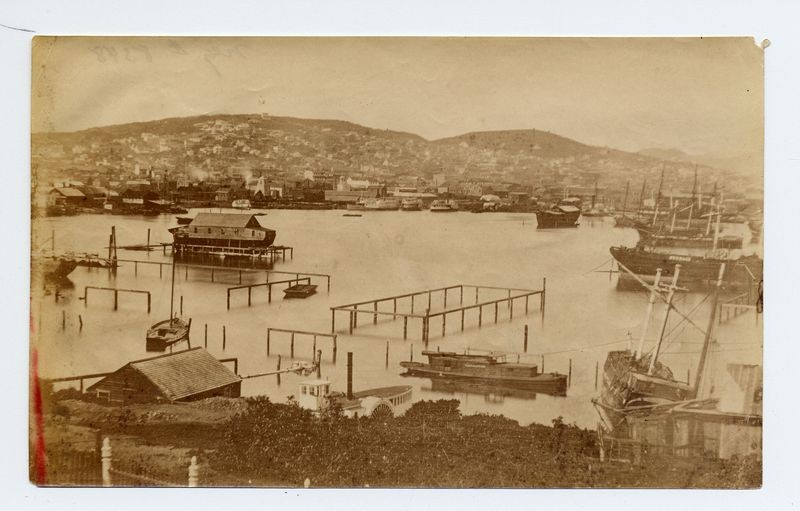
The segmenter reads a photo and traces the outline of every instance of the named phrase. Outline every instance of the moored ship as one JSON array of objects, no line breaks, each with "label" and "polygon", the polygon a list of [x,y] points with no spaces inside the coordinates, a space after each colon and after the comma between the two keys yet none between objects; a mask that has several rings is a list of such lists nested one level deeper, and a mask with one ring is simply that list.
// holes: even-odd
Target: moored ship
[{"label": "moored ship", "polygon": [[399,209],[400,205],[400,201],[398,198],[390,197],[383,197],[379,198],[372,198],[364,199],[362,202],[365,210],[380,211],[390,211]]},{"label": "moored ship", "polygon": [[405,361],[399,364],[407,370],[407,375],[415,376],[442,377],[457,379],[469,379],[490,381],[511,384],[524,385],[528,388],[538,388],[545,392],[557,394],[566,392],[567,376],[557,373],[540,373],[536,364],[506,362],[504,354],[458,354],[454,352],[422,351],[422,354],[428,357],[429,363],[424,363]]},{"label": "moored ship", "polygon": [[580,208],[574,205],[558,204],[548,209],[536,211],[537,223],[537,228],[564,228],[577,227],[577,222],[580,216],[581,212]]},{"label": "moored ship", "polygon": [[454,212],[458,211],[458,204],[453,200],[435,200],[431,203],[430,210],[432,212]]},{"label": "moored ship", "polygon": [[418,211],[422,209],[422,200],[415,198],[404,198],[401,203],[401,209],[404,211]]}]

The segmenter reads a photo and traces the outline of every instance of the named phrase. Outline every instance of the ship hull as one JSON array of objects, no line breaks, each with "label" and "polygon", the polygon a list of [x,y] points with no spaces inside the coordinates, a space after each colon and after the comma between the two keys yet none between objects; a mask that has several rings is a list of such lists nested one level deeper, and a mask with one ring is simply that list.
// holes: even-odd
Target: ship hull
[{"label": "ship hull", "polygon": [[734,260],[728,259],[650,252],[639,249],[622,247],[611,247],[610,251],[612,256],[632,273],[649,277],[655,275],[658,269],[662,269],[662,277],[671,277],[677,264],[681,265],[681,281],[688,282],[710,283],[717,280],[721,263],[726,264],[723,282],[729,285],[742,285],[746,286],[756,284],[763,279],[763,260],[756,256],[744,256]]},{"label": "ship hull", "polygon": [[170,320],[165,320],[155,324],[148,330],[146,338],[146,351],[151,352],[163,352],[169,347],[177,343],[188,340],[191,322],[186,323],[181,318],[175,318],[170,325]]},{"label": "ship hull", "polygon": [[550,228],[570,228],[577,227],[577,222],[580,216],[580,212],[572,212],[566,213],[558,211],[541,211],[536,212],[537,222],[537,228],[541,229]]},{"label": "ship hull", "polygon": [[421,376],[435,378],[442,378],[522,385],[527,389],[539,388],[544,392],[555,394],[566,392],[567,376],[554,373],[542,373],[535,376],[517,376],[505,375],[499,371],[495,373],[477,368],[471,370],[465,367],[446,371],[443,367],[435,367],[428,364],[413,362],[401,362],[400,365],[407,370],[407,376]]},{"label": "ship hull", "polygon": [[79,265],[77,260],[60,257],[33,257],[33,270],[48,280],[61,280],[66,279],[69,274]]}]

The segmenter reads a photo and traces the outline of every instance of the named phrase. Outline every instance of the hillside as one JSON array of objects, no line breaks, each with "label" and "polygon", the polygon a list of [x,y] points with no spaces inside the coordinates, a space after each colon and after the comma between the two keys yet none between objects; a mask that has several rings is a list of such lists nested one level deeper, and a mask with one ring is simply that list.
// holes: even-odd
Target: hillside
[{"label": "hillside", "polygon": [[[664,153],[640,154],[592,146],[539,129],[476,132],[430,141],[412,133],[375,129],[344,121],[240,114],[236,115],[212,115],[166,119],[93,128],[71,133],[36,133],[32,135],[32,162],[39,180],[51,181],[81,174],[102,181],[131,175],[137,169],[163,171],[192,180],[265,174],[278,179],[302,179],[306,171],[368,179],[390,183],[420,177],[429,180],[435,175],[445,175],[447,180],[470,181],[515,182],[534,186],[567,184],[590,186],[599,180],[602,187],[623,190],[626,182],[657,181],[664,159],[670,160],[665,185],[683,186],[693,171],[693,163],[674,160]],[[701,167],[701,180],[712,182],[721,178],[719,170]]]}]

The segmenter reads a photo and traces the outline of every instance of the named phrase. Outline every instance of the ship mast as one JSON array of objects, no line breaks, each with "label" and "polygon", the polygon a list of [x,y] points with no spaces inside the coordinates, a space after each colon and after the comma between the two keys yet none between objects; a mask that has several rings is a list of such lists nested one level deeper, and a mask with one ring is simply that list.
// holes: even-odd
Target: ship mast
[{"label": "ship mast", "polygon": [[662,164],[662,169],[660,178],[659,185],[655,201],[654,209],[653,226],[655,227],[657,221],[659,204],[661,197],[662,188],[664,176],[665,164]]},{"label": "ship mast", "polygon": [[654,370],[656,361],[660,352],[664,336],[668,322],[669,314],[672,307],[672,301],[676,290],[681,266],[679,264],[675,266],[675,271],[666,299],[665,312],[657,344],[656,343],[655,351],[650,361],[648,372],[651,376]]},{"label": "ship mast", "polygon": [[643,182],[641,191],[639,197],[639,202],[637,214],[637,220],[641,220],[641,216],[643,207],[643,203],[645,194],[646,186],[646,179],[644,179]]},{"label": "ship mast", "polygon": [[171,279],[170,307],[169,326],[171,329],[173,322],[173,318],[174,296],[174,291],[175,269],[176,262],[173,256]]},{"label": "ship mast", "polygon": [[692,214],[696,199],[697,185],[697,165],[695,165],[694,174],[694,178],[692,190],[692,199],[691,204],[689,210],[689,214],[687,224],[687,229],[691,228]]},{"label": "ship mast", "polygon": [[661,276],[661,268],[658,268],[656,274],[654,282],[649,299],[641,335],[638,347],[634,355],[634,359],[638,359],[642,354],[645,340],[649,324],[657,294]]},{"label": "ship mast", "polygon": [[720,267],[717,281],[714,289],[708,325],[706,330],[697,370],[695,382],[692,392],[692,398],[696,399],[699,393],[700,386],[702,382],[704,368],[707,356],[716,314],[718,306],[719,295],[726,264],[722,263]]},{"label": "ship mast", "polygon": [[630,181],[626,181],[626,187],[623,204],[623,210],[622,215],[624,219],[625,217],[627,204],[628,194],[629,193]]}]

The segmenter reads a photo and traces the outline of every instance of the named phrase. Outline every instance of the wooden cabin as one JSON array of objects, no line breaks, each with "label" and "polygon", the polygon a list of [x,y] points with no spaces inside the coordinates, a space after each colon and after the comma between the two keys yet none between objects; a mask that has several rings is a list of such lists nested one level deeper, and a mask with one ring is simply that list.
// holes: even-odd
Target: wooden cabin
[{"label": "wooden cabin", "polygon": [[172,403],[197,400],[215,396],[230,397],[239,397],[241,390],[241,378],[204,349],[198,347],[193,349],[130,362],[88,388],[86,392],[100,400],[115,404],[166,402]]},{"label": "wooden cabin", "polygon": [[256,216],[251,214],[199,213],[190,224],[170,229],[174,237],[174,248],[177,253],[186,252],[219,252],[231,255],[238,250],[247,253],[262,251],[268,248],[274,242],[276,231],[261,226]]}]

